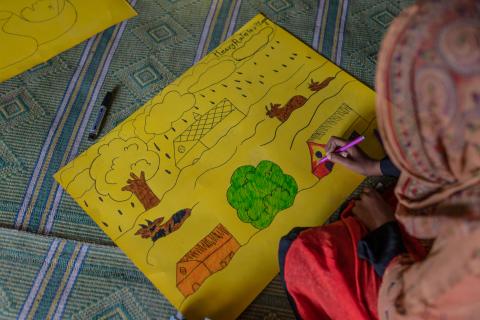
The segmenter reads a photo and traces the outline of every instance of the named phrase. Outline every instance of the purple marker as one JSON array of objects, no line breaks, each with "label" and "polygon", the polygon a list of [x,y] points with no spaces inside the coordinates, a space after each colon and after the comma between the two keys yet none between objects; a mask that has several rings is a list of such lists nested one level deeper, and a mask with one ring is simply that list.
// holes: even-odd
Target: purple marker
[{"label": "purple marker", "polygon": [[[334,153],[339,153],[343,152],[356,145],[360,143],[364,140],[365,140],[365,136],[358,136],[358,137],[351,141],[346,144],[346,145],[335,150]],[[330,160],[328,159],[326,155],[325,157],[321,158],[317,164],[318,165],[326,162]]]}]

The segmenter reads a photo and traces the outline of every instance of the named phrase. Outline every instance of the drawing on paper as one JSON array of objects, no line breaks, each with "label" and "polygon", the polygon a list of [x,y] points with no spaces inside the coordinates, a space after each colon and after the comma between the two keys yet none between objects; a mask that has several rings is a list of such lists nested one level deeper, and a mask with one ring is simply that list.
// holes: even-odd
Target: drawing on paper
[{"label": "drawing on paper", "polygon": [[116,201],[124,201],[129,199],[133,194],[140,200],[146,211],[159,203],[158,199],[147,184],[147,180],[151,179],[155,175],[159,168],[160,164],[160,160],[158,156],[155,152],[148,150],[147,146],[143,140],[136,138],[132,138],[125,140],[117,138],[102,146],[98,150],[98,155],[93,161],[90,170],[90,176],[93,180],[98,193],[107,196]]},{"label": "drawing on paper", "polygon": [[[17,0],[13,1],[0,1],[0,43],[5,47],[13,50],[1,50],[0,55],[0,81],[5,80],[30,68],[79,43],[89,37],[124,19],[131,17],[136,13],[122,0],[102,0],[98,1],[88,0],[81,1],[65,0]],[[96,10],[96,12],[103,13],[102,18],[96,18],[93,22],[89,16],[90,10]]]},{"label": "drawing on paper", "polygon": [[[329,161],[320,163],[320,161],[326,154],[325,148],[327,144],[318,143],[311,141],[307,141],[307,143],[311,159],[311,171],[316,177],[320,179],[331,173],[335,165],[334,163]],[[360,135],[354,130],[347,139],[349,142]]]},{"label": "drawing on paper", "polygon": [[[282,122],[287,121],[290,116],[292,112],[301,107],[308,101],[307,97],[301,95],[297,95],[291,98],[283,107],[281,104],[276,104],[270,103],[270,110],[266,106],[267,114],[271,118],[276,118]],[[309,85],[309,89],[314,92],[317,92],[326,87],[335,77],[329,77],[320,83],[312,79]]]},{"label": "drawing on paper", "polygon": [[325,152],[325,144],[321,144],[310,141],[307,142],[311,158],[311,169],[313,174],[320,179],[331,173],[333,169],[334,165],[332,162],[328,161],[323,163],[319,163],[326,153]]},{"label": "drawing on paper", "polygon": [[173,140],[175,159],[177,167],[181,168],[195,163],[200,157],[202,153],[211,148],[222,138],[219,134],[219,129],[221,130],[227,127],[231,127],[237,124],[239,119],[245,117],[228,99],[224,99],[202,115],[197,113],[193,113],[194,122]]},{"label": "drawing on paper", "polygon": [[[71,29],[77,21],[77,11],[74,5],[68,0],[39,0],[33,1],[29,1],[6,1],[0,5],[0,42],[7,48],[16,48],[15,54],[6,55],[0,59],[0,70],[14,64],[26,59],[34,54],[43,45],[60,37]],[[51,30],[48,33],[44,30]]]},{"label": "drawing on paper", "polygon": [[279,212],[293,205],[298,189],[297,183],[293,177],[284,173],[280,167],[271,161],[263,160],[255,167],[250,165],[239,167],[233,174],[231,178],[231,184],[227,192],[227,199],[231,206],[237,210],[237,215],[242,222],[249,223],[257,229],[263,229],[269,226]]},{"label": "drawing on paper", "polygon": [[[362,146],[369,155],[380,157],[376,143],[371,137],[375,124],[374,93],[348,74],[306,46],[264,17],[259,15],[135,112],[123,122],[54,176],[59,182],[174,305],[190,318],[202,318],[201,308],[206,305],[215,319],[229,319],[238,317],[238,312],[225,307],[227,293],[241,292],[236,305],[245,306],[252,301],[246,298],[257,294],[272,277],[276,266],[276,244],[279,238],[296,225],[310,226],[322,224],[362,179],[329,163],[319,166],[317,162],[325,153],[324,147],[331,135],[348,138],[355,132],[368,136]],[[246,278],[242,283],[228,281],[229,277]]]},{"label": "drawing on paper", "polygon": [[[282,107],[278,104],[274,104],[270,103],[270,110],[266,105],[267,115],[271,118],[276,117],[281,123],[277,126],[271,139],[261,145],[265,146],[275,141],[278,131],[281,129],[285,122],[295,110],[300,108],[306,104],[311,99],[323,89],[327,88],[330,83],[337,78],[339,74],[341,74],[343,70],[339,70],[332,76],[328,76],[320,83],[311,79],[310,83],[308,86],[309,90],[314,92],[307,95],[296,95],[289,99],[286,105]],[[325,62],[308,73],[306,78],[294,87],[297,89],[306,83],[308,78],[313,74],[317,73],[327,64]],[[313,113],[309,122],[306,126],[298,131],[293,137],[290,149],[292,149],[294,140],[297,134],[309,126],[313,118],[325,100],[317,105],[314,113]],[[342,88],[336,93],[327,99],[331,98],[339,94],[344,89]]]},{"label": "drawing on paper", "polygon": [[346,127],[346,131],[341,134],[347,138],[354,138],[355,135],[362,134],[367,130],[374,118],[368,121],[356,111],[346,103],[343,103],[335,109],[333,113],[328,116],[314,131],[308,141],[322,141],[327,142],[330,136],[329,133],[337,127],[340,126]]},{"label": "drawing on paper", "polygon": [[135,234],[140,236],[145,239],[150,239],[154,242],[161,238],[165,237],[170,234],[178,230],[183,224],[187,218],[191,216],[192,209],[188,208],[177,211],[175,214],[174,213],[171,217],[167,222],[163,223],[165,217],[160,217],[152,221],[145,219],[146,224],[140,224],[140,229],[137,230]]},{"label": "drawing on paper", "polygon": [[143,206],[146,211],[158,205],[160,201],[150,188],[146,181],[145,172],[141,171],[140,177],[136,176],[133,172],[130,173],[131,179],[127,179],[127,185],[121,188],[122,191],[128,191],[135,195]]},{"label": "drawing on paper", "polygon": [[[347,126],[347,130],[341,135],[347,140],[351,140],[360,135],[355,129],[362,128],[362,134],[370,127],[370,123],[365,120],[354,110],[343,102],[313,133],[307,143],[307,144],[311,159],[311,170],[314,175],[320,179],[331,173],[335,165],[329,161],[322,163],[318,163],[326,154],[325,149],[326,143],[330,137],[329,132],[342,123]],[[325,142],[320,144],[319,141]]]},{"label": "drawing on paper", "polygon": [[226,267],[239,249],[240,245],[233,235],[220,223],[207,235],[202,239],[176,263],[176,285],[178,289],[184,297],[188,297],[198,290],[205,280],[216,272],[220,271]]}]

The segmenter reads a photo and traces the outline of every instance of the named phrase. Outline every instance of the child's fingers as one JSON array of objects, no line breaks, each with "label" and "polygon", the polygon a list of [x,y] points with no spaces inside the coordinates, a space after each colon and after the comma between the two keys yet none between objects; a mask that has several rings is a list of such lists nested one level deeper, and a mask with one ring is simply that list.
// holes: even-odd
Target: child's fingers
[{"label": "child's fingers", "polygon": [[327,144],[325,149],[327,153],[332,152],[339,147],[346,145],[347,141],[344,140],[338,137],[332,136],[329,140]]}]

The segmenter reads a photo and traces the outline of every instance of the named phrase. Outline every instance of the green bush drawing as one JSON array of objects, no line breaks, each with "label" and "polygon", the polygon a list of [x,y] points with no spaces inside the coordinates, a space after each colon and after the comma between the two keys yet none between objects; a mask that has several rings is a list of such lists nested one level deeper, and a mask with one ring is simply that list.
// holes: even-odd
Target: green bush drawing
[{"label": "green bush drawing", "polygon": [[256,228],[263,229],[269,226],[272,222],[277,213],[293,205],[295,197],[298,191],[298,187],[296,182],[292,176],[283,173],[282,169],[276,164],[270,161],[262,160],[257,167],[249,165],[240,167],[236,169],[231,178],[231,184],[227,192],[227,199],[231,206],[236,209],[239,219],[243,222],[250,223]]}]

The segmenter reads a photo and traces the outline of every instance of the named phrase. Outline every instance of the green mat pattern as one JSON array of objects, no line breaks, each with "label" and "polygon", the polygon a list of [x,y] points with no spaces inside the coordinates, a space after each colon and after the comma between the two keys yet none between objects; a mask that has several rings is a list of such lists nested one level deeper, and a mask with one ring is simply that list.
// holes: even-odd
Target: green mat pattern
[{"label": "green mat pattern", "polygon": [[[0,273],[0,319],[167,319],[175,310],[98,228],[94,223],[53,180],[52,174],[92,144],[86,138],[105,93],[119,84],[120,90],[103,131],[107,132],[259,12],[276,22],[369,85],[373,85],[377,51],[381,39],[390,22],[412,0],[318,0],[129,0],[138,12],[138,16],[106,30],[72,49],[25,73],[0,84]],[[277,277],[243,314],[242,319],[291,319],[292,315]]]}]

